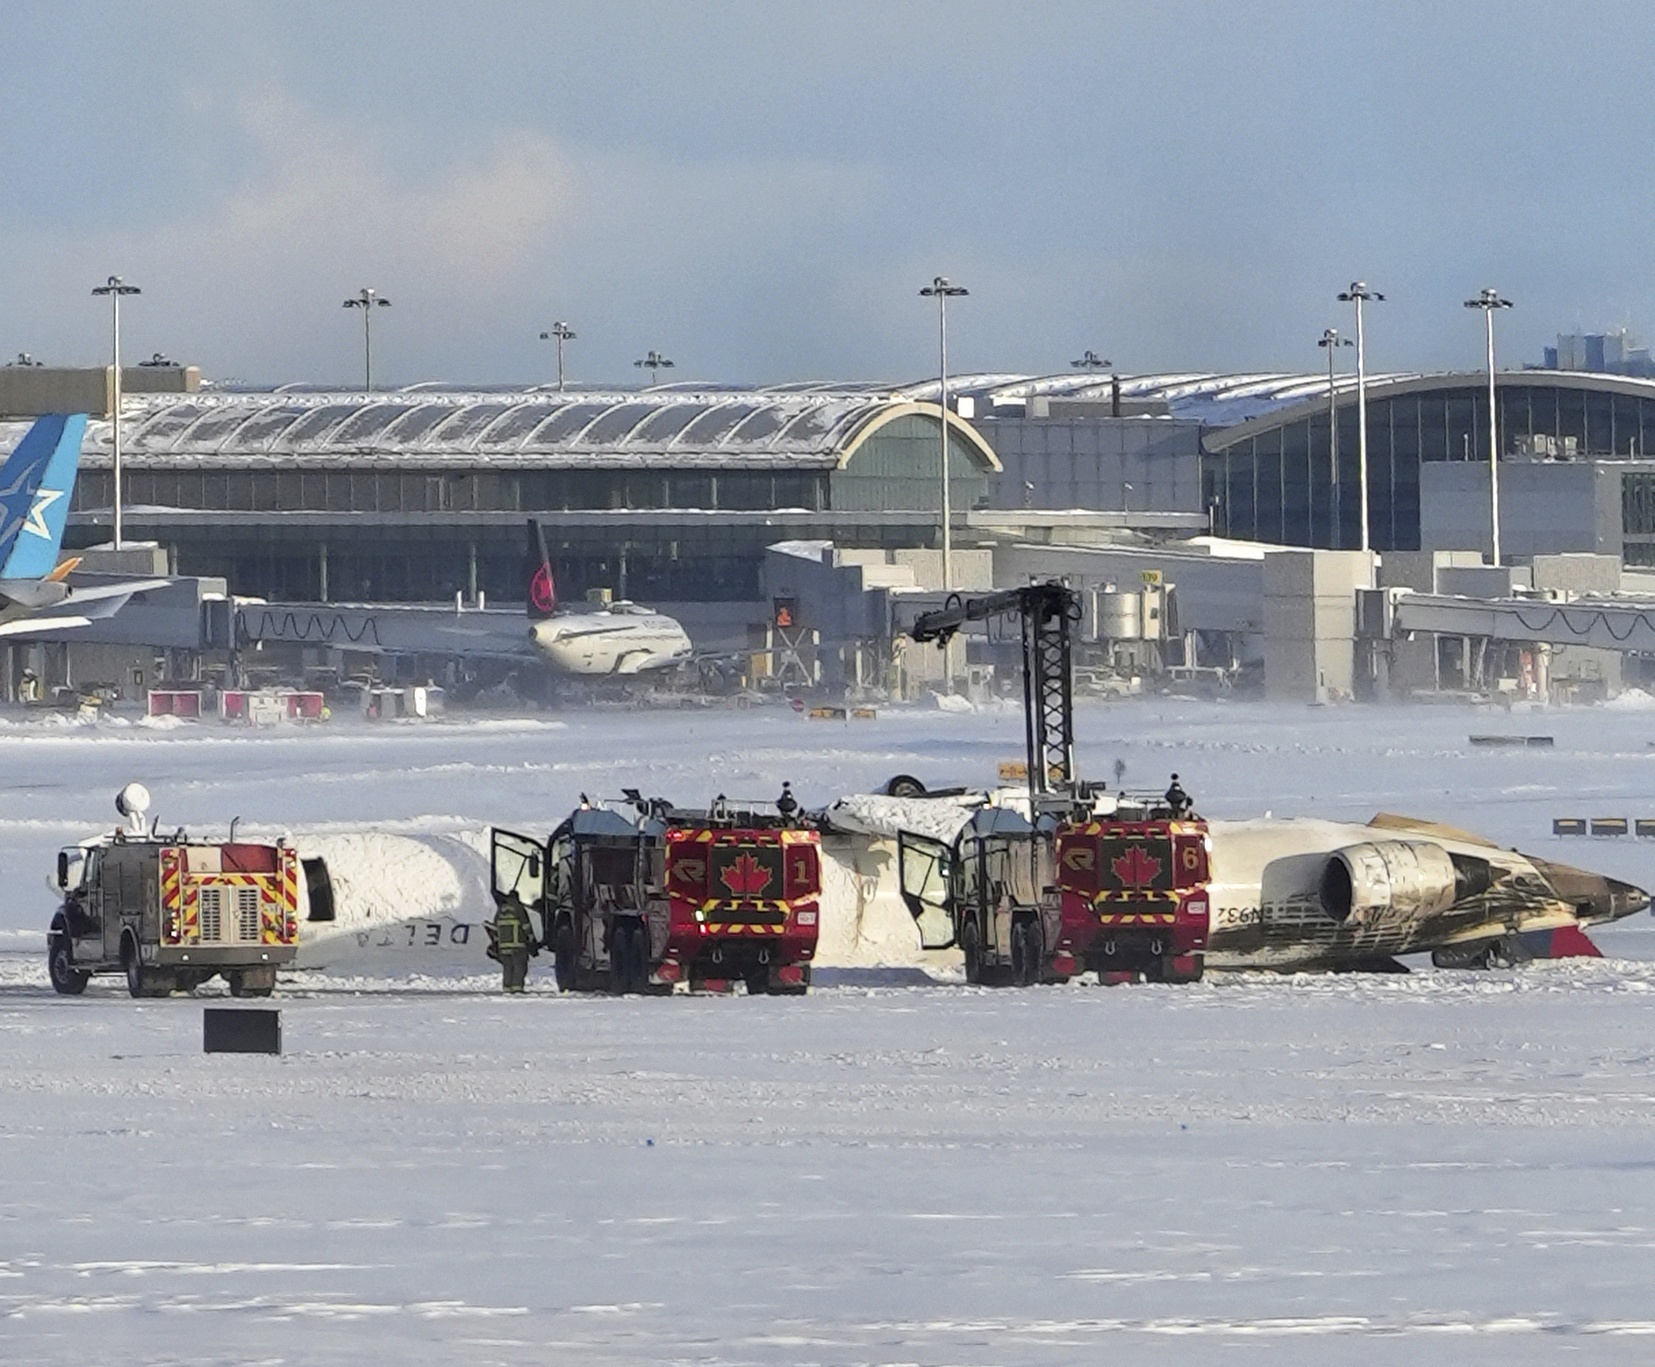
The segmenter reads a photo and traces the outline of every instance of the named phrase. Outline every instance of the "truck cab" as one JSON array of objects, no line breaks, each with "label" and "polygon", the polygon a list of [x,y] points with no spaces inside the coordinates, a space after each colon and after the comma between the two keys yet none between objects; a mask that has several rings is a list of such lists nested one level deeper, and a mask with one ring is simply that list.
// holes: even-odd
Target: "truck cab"
[{"label": "truck cab", "polygon": [[1039,829],[1017,805],[992,804],[961,813],[962,823],[950,840],[902,829],[898,836],[898,871],[902,896],[919,929],[922,948],[961,948],[968,983],[987,985],[1030,985],[1043,981],[1061,981],[1066,975],[1050,953],[1058,938],[1061,910],[1050,892],[1052,865],[1050,831]]}]

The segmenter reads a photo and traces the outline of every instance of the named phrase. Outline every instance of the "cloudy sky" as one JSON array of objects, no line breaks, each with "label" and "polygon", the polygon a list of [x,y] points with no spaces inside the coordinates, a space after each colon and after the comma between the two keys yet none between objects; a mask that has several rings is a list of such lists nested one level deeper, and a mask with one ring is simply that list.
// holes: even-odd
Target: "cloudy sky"
[{"label": "cloudy sky", "polygon": [[537,334],[557,318],[575,327],[570,376],[591,383],[635,383],[634,359],[656,347],[685,379],[912,378],[935,372],[935,318],[916,290],[940,271],[972,290],[950,313],[952,369],[1051,371],[1090,347],[1125,369],[1316,369],[1320,330],[1349,323],[1333,295],[1358,275],[1390,295],[1370,324],[1375,369],[1479,365],[1481,324],[1460,302],[1490,283],[1518,302],[1501,320],[1503,354],[1530,361],[1557,330],[1622,326],[1655,334],[1655,107],[1648,88],[1655,18],[1649,4],[1318,0],[1314,3],[832,3],[465,3],[5,0],[0,6],[0,353],[87,364],[105,355],[108,311],[88,290],[113,271],[144,288],[123,314],[129,357],[162,350],[222,378],[351,381],[360,375],[360,322],[340,301],[365,284],[394,300],[376,316],[376,370],[387,381],[531,382],[550,374],[552,349]]}]

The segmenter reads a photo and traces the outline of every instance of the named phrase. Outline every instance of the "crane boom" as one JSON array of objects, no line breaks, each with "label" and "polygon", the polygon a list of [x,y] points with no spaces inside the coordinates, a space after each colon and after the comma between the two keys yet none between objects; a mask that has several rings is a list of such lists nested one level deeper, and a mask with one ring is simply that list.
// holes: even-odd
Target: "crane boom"
[{"label": "crane boom", "polygon": [[1075,775],[1072,683],[1072,625],[1081,618],[1080,596],[1067,586],[1053,581],[976,597],[953,597],[943,608],[917,616],[909,633],[915,641],[946,644],[962,625],[1011,615],[1020,618],[1024,673],[1024,701],[1028,774],[1031,797],[1074,797]]}]

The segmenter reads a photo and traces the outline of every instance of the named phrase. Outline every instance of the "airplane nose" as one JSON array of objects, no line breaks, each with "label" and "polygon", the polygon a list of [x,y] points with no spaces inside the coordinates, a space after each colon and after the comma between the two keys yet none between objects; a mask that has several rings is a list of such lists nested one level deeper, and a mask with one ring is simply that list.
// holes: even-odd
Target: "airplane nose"
[{"label": "airplane nose", "polygon": [[1595,923],[1616,920],[1642,911],[1650,905],[1650,894],[1639,886],[1569,866],[1533,859],[1535,864],[1560,900],[1570,905],[1583,920]]}]

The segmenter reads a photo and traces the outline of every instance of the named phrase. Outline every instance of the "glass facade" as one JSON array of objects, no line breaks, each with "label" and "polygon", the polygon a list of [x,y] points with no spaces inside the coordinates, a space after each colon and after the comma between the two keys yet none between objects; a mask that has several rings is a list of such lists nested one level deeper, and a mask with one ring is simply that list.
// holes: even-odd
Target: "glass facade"
[{"label": "glass facade", "polygon": [[[1338,414],[1338,469],[1331,464],[1327,409],[1260,432],[1202,456],[1203,497],[1220,535],[1292,545],[1349,548],[1360,546],[1357,419],[1353,397],[1341,392]],[[1368,399],[1370,538],[1374,550],[1415,550],[1420,544],[1419,468],[1422,461],[1489,460],[1487,386],[1465,386]],[[1503,382],[1497,390],[1502,458],[1633,459],[1655,449],[1655,399],[1584,388]]]},{"label": "glass facade", "polygon": [[[220,511],[416,513],[479,512],[544,512],[619,509],[745,510],[784,507],[817,511],[828,507],[829,479],[827,470],[722,472],[620,469],[496,471],[482,470],[434,471],[277,469],[153,469],[127,467],[126,500],[129,505]],[[71,505],[77,510],[110,507],[110,473],[87,469],[78,478]]]}]

